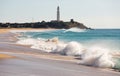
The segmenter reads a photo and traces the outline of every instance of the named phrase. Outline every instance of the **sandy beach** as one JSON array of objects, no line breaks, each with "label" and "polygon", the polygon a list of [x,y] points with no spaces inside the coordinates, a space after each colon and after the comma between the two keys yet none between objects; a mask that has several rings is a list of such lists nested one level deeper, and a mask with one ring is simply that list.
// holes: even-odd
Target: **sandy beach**
[{"label": "sandy beach", "polygon": [[52,30],[54,29],[52,28],[47,28],[49,29],[43,28],[36,28],[38,29],[30,28],[0,28],[0,34],[7,33],[11,31],[17,31],[15,30],[22,31],[32,31],[30,30],[36,31],[34,30],[38,31],[37,30],[41,31]]},{"label": "sandy beach", "polygon": [[14,58],[14,56],[12,56],[5,54],[0,54],[0,59],[10,58]]},{"label": "sandy beach", "polygon": [[24,31],[39,30],[43,31],[48,30],[55,30],[53,29],[33,29],[29,28],[25,29],[26,28],[18,29],[12,28],[14,29],[0,29],[0,68],[3,68],[1,69],[0,70],[0,76],[79,76],[96,76],[94,75],[103,76],[120,76],[120,73],[118,72],[113,71],[105,69],[103,69],[92,67],[80,65],[77,64],[79,61],[80,60],[75,57],[71,56],[66,56],[55,54],[49,53],[45,53],[39,50],[29,48],[29,46],[19,45],[14,43],[17,41],[16,36],[15,34],[9,32],[12,31],[16,30],[20,31]]}]

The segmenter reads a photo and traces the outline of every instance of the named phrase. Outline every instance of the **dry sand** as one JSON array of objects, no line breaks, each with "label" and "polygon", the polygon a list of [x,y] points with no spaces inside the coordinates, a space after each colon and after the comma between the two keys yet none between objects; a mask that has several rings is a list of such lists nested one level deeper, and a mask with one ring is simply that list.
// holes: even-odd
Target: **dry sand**
[{"label": "dry sand", "polygon": [[0,59],[10,58],[14,58],[14,56],[12,56],[5,54],[0,54]]},{"label": "dry sand", "polygon": [[38,29],[32,28],[0,28],[0,34],[4,33],[8,33],[8,32],[16,30],[21,31],[28,30],[26,31],[35,30],[39,30],[43,31],[48,30],[53,30],[53,28],[47,28],[49,29],[43,28],[36,28]]}]

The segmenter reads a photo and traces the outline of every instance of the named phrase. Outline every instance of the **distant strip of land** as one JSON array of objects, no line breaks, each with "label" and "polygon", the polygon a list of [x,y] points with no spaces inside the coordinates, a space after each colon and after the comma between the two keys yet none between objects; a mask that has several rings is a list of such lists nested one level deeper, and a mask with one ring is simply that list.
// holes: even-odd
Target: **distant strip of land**
[{"label": "distant strip of land", "polygon": [[62,28],[67,29],[74,27],[76,27],[82,29],[91,29],[89,28],[82,23],[77,22],[72,19],[68,22],[60,21],[55,21],[45,22],[45,21],[30,23],[0,23],[0,28],[51,28],[64,29]]}]

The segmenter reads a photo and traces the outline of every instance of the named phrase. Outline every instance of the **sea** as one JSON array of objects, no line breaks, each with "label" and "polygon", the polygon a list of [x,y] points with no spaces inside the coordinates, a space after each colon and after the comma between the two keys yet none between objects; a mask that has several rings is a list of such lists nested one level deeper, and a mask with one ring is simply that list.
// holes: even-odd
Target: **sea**
[{"label": "sea", "polygon": [[103,68],[111,68],[115,69],[120,70],[120,29],[86,29],[72,28],[70,29],[60,29],[44,31],[28,31],[20,32],[18,33],[22,36],[18,36],[19,41],[17,41],[17,44],[30,45],[31,45],[31,48],[41,50],[44,52],[53,53],[55,53],[68,56],[73,56],[81,58],[79,64],[91,66]]}]

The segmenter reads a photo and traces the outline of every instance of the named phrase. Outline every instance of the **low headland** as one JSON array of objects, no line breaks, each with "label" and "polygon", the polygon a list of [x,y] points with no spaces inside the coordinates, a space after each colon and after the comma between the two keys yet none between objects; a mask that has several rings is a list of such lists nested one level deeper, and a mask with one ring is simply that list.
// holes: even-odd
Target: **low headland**
[{"label": "low headland", "polygon": [[[64,76],[64,74],[71,76],[77,75],[84,76],[82,75],[87,75],[91,76],[99,74],[98,76],[104,76],[102,75],[109,76],[119,76],[120,74],[119,72],[110,71],[110,70],[96,68],[92,67],[88,67],[80,65],[77,65],[77,64],[79,61],[80,60],[76,58],[78,57],[69,56],[65,56],[56,54],[48,53],[41,52],[40,50],[33,49],[28,46],[16,44],[18,34],[14,34],[10,32],[16,30],[20,31],[28,30],[27,31],[39,30],[43,31],[50,30],[62,29],[63,28],[67,29],[73,27],[77,27],[83,29],[89,29],[84,25],[80,23],[74,22],[72,22],[72,20],[69,22],[58,22],[54,21],[48,22],[44,22],[44,24],[43,26],[42,24],[43,22],[37,23],[16,23],[4,23],[6,24],[1,23],[0,26],[1,27],[0,32],[0,67],[4,68],[0,70],[0,75],[5,76],[14,76],[18,75],[25,76],[33,75],[34,73],[34,76],[38,76],[42,74],[46,76],[54,76],[58,75],[59,76],[58,73],[50,73],[55,71],[58,70],[57,72],[62,72]],[[48,70],[49,72],[44,71],[44,70]],[[52,26],[53,25],[55,26]],[[49,68],[50,67],[52,68]],[[51,74],[48,74],[49,73]]]},{"label": "low headland", "polygon": [[53,21],[47,22],[43,21],[39,22],[25,23],[0,23],[0,28],[50,28],[63,29],[68,29],[74,27],[76,27],[82,29],[91,29],[89,28],[82,23],[77,22],[72,19],[68,22],[60,21]]}]

